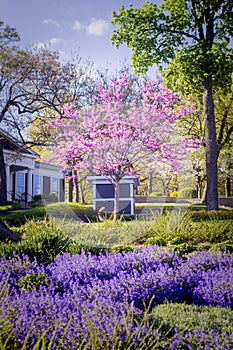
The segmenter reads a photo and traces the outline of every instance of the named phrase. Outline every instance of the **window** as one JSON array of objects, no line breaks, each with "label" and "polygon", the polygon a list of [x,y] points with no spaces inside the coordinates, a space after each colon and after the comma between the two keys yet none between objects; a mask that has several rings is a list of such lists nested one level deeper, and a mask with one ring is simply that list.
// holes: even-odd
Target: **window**
[{"label": "window", "polygon": [[58,179],[56,178],[51,178],[51,193],[56,195],[57,197],[58,195]]},{"label": "window", "polygon": [[42,177],[38,175],[34,175],[33,178],[33,196],[36,195],[41,194],[43,193],[42,188]]},{"label": "window", "polygon": [[15,197],[18,198],[24,193],[25,193],[25,173],[23,172],[16,172],[15,181]]}]

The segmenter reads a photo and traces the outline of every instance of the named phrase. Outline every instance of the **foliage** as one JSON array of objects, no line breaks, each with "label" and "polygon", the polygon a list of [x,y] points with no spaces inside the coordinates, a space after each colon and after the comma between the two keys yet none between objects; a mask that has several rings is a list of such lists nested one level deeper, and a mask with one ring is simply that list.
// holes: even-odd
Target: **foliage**
[{"label": "foliage", "polygon": [[46,214],[46,210],[45,207],[38,207],[34,208],[25,210],[18,211],[17,213],[11,213],[5,216],[2,216],[2,219],[10,226],[18,227],[25,223],[28,219],[34,219],[32,218],[39,219],[43,219]]},{"label": "foliage", "polygon": [[0,205],[0,213],[3,212],[13,210],[17,210],[21,209],[21,208],[20,204],[13,202],[8,202],[5,204]]},{"label": "foliage", "polygon": [[218,308],[202,306],[180,304],[176,303],[168,304],[166,303],[158,305],[152,309],[152,314],[156,321],[159,327],[160,324],[163,331],[170,332],[174,332],[174,329],[177,328],[183,333],[193,332],[197,329],[202,329],[210,332],[214,329],[218,335],[225,333],[232,334],[232,319],[233,315],[231,310],[224,308]]},{"label": "foliage", "polygon": [[[133,51],[131,58],[134,67],[137,72],[145,72],[151,66],[158,64],[163,71],[167,86],[178,91],[184,96],[189,96],[198,93],[203,103],[205,137],[206,165],[206,174],[207,182],[206,201],[208,210],[218,210],[218,168],[217,161],[219,149],[216,134],[216,123],[214,109],[213,90],[217,94],[220,89],[225,95],[230,91],[233,62],[233,51],[230,45],[233,25],[232,14],[233,6],[232,1],[201,1],[179,0],[175,3],[168,0],[163,0],[158,7],[155,3],[146,2],[138,10],[131,5],[128,10],[122,6],[118,13],[113,12],[113,24],[119,27],[113,32],[112,41],[117,47],[124,43]],[[226,118],[222,118],[224,130],[226,123]]]},{"label": "foliage", "polygon": [[[1,127],[19,140],[22,145],[33,146],[43,146],[47,143],[53,142],[53,136],[50,128],[48,128],[48,120],[54,119],[59,115],[63,115],[62,105],[65,103],[73,103],[78,108],[94,103],[92,99],[95,94],[96,86],[93,72],[93,64],[90,62],[83,62],[79,57],[75,57],[72,61],[64,62],[60,59],[58,52],[45,48],[30,48],[26,50],[22,50],[14,43],[20,39],[15,29],[5,26],[0,21],[0,119]],[[7,198],[6,185],[6,178],[3,154],[2,150],[4,145],[0,141],[0,202],[5,203]],[[21,148],[16,151],[21,151]]]},{"label": "foliage", "polygon": [[178,196],[178,191],[173,191],[175,192],[171,192],[170,195],[171,198],[177,198]]},{"label": "foliage", "polygon": [[39,263],[47,263],[52,261],[57,255],[63,253],[61,252],[67,251],[70,244],[70,239],[59,230],[54,223],[50,220],[49,222],[45,221],[39,222],[29,221],[22,227],[18,230],[18,234],[20,232],[23,238],[23,240],[17,243],[8,243],[10,242],[0,244],[0,256],[4,255],[7,257],[17,254],[20,256],[27,255],[31,261],[36,258]]},{"label": "foliage", "polygon": [[56,203],[47,205],[46,207],[46,211],[47,215],[54,217],[58,217],[62,219],[64,218],[68,219],[81,220],[84,222],[89,222],[96,221],[97,219],[97,212],[89,206],[83,205],[79,203],[71,203],[59,202],[61,203]]},{"label": "foliage", "polygon": [[70,203],[61,202],[45,205],[36,204],[35,207],[33,204],[31,209],[23,210],[19,212],[15,213],[10,213],[6,216],[2,216],[2,218],[9,226],[13,227],[20,227],[21,225],[25,224],[27,220],[34,219],[37,221],[50,216],[54,217],[58,217],[62,219],[67,218],[79,220],[86,222],[95,221],[97,220],[97,215],[96,211],[89,206],[78,203]]},{"label": "foliage", "polygon": [[45,201],[46,203],[49,202],[53,203],[54,202],[58,202],[58,198],[57,195],[53,194],[39,194],[37,195],[36,195],[32,198],[36,201],[43,201],[41,202]]},{"label": "foliage", "polygon": [[182,256],[197,250],[220,250],[232,253],[233,235],[232,227],[233,221],[233,211],[226,211],[230,215],[226,215],[224,220],[225,211],[217,211],[217,215],[214,219],[213,215],[206,215],[206,211],[204,212],[200,211],[194,212],[191,211],[185,214],[181,212],[179,213],[175,213],[171,211],[166,213],[166,215],[161,215],[157,217],[153,227],[149,230],[145,236],[140,238],[139,241],[141,244],[150,245],[154,244],[172,249]]},{"label": "foliage", "polygon": [[222,220],[232,220],[233,218],[233,210],[231,209],[229,210],[221,210],[208,212],[204,210],[189,211],[188,216],[192,221],[212,221],[217,220],[215,221]]},{"label": "foliage", "polygon": [[230,349],[232,345],[232,314],[230,310],[233,301],[232,278],[233,261],[231,256],[224,254],[212,254],[205,252],[199,252],[183,260],[174,254],[155,247],[145,247],[123,254],[118,253],[95,256],[83,252],[79,255],[64,254],[57,257],[54,262],[46,266],[30,260],[25,256],[21,258],[15,256],[10,259],[2,258],[0,266],[0,278],[2,298],[2,318],[6,325],[10,317],[12,326],[2,335],[3,341],[8,336],[14,338],[16,345],[25,344],[25,349],[32,349],[43,334],[45,349],[49,342],[52,349],[63,349],[92,348],[96,350],[105,347],[109,349],[155,349],[184,348],[183,345],[203,349],[208,345],[214,349],[218,343],[221,348]]},{"label": "foliage", "polygon": [[148,195],[151,196],[163,196],[162,192],[152,192]]},{"label": "foliage", "polygon": [[[112,41],[117,48],[124,43],[133,51],[132,56],[132,61],[135,71],[146,72],[149,67],[155,64],[160,65],[169,63],[167,76],[171,75],[175,84],[178,84],[179,90],[183,90],[187,95],[187,89],[196,87],[200,84],[202,79],[208,77],[208,73],[212,75],[217,84],[221,84],[224,88],[229,87],[230,81],[229,77],[232,72],[232,49],[229,48],[229,39],[232,35],[232,2],[228,1],[221,3],[215,0],[207,2],[205,9],[200,0],[194,3],[188,0],[180,0],[175,4],[167,0],[163,0],[159,6],[154,3],[147,2],[143,4],[141,8],[137,9],[131,6],[127,9],[123,6],[120,8],[118,13],[113,12],[113,25],[118,25],[118,28],[113,32]],[[206,21],[212,17],[212,22],[205,26]],[[212,37],[210,32],[209,32],[213,28]],[[205,36],[208,32],[209,36]]]},{"label": "foliage", "polygon": [[178,193],[178,198],[197,198],[197,195],[196,190],[195,190],[192,188],[183,188],[179,190]]}]

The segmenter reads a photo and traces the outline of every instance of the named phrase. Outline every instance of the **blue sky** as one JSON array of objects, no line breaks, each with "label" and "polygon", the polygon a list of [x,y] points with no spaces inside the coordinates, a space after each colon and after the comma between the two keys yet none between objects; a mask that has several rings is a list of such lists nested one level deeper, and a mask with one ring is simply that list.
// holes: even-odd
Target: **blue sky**
[{"label": "blue sky", "polygon": [[72,53],[78,53],[84,60],[89,59],[95,63],[98,67],[109,68],[113,71],[120,66],[120,62],[126,60],[130,63],[130,50],[123,45],[118,51],[111,45],[110,40],[112,32],[114,28],[111,24],[111,16],[113,11],[117,11],[123,4],[126,8],[131,4],[136,7],[140,7],[146,0],[46,0],[0,0],[0,18],[4,23],[16,28],[21,38],[22,48],[47,45],[59,51],[64,59],[70,58]]}]

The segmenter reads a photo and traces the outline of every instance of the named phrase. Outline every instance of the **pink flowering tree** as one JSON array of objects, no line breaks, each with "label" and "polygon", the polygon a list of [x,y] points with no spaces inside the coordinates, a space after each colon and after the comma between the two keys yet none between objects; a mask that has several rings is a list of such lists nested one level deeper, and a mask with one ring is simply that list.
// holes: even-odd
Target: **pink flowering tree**
[{"label": "pink flowering tree", "polygon": [[75,110],[70,106],[64,106],[64,117],[49,125],[57,129],[57,144],[53,153],[65,163],[65,169],[72,169],[77,170],[83,168],[87,169],[98,175],[102,175],[111,181],[114,187],[115,198],[114,203],[114,217],[117,218],[119,213],[119,182],[125,175],[138,176],[142,169],[146,170],[152,167],[156,163],[165,163],[174,169],[179,171],[180,162],[189,147],[195,147],[199,145],[192,139],[178,139],[175,124],[180,117],[194,112],[189,108],[180,104],[177,97],[169,90],[162,86],[158,87],[156,83],[147,81],[141,91],[142,95],[141,104],[131,101],[125,102],[124,91],[130,83],[128,75],[126,74],[117,80],[111,82],[111,86],[106,89],[99,87],[98,104],[83,110]]}]

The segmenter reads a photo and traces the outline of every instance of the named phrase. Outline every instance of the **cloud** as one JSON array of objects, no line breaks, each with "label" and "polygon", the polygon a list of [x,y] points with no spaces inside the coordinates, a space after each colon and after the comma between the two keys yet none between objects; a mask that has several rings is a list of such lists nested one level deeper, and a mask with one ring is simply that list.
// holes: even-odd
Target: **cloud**
[{"label": "cloud", "polygon": [[57,45],[65,42],[64,41],[64,40],[60,38],[52,38],[47,42],[52,45]]},{"label": "cloud", "polygon": [[102,19],[97,19],[93,18],[90,24],[86,26],[86,32],[90,35],[102,36],[105,35],[109,27],[109,23],[106,20]]},{"label": "cloud", "polygon": [[52,25],[57,27],[58,29],[60,26],[60,25],[56,20],[50,19],[45,19],[41,22],[45,25]]},{"label": "cloud", "polygon": [[79,21],[75,21],[72,26],[73,29],[76,30],[80,30],[82,27],[81,23]]},{"label": "cloud", "polygon": [[43,42],[37,42],[34,46],[35,48],[40,49],[44,49],[64,43],[64,42],[65,41],[60,38],[51,38],[50,40]]}]

